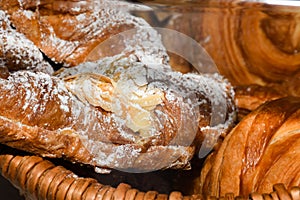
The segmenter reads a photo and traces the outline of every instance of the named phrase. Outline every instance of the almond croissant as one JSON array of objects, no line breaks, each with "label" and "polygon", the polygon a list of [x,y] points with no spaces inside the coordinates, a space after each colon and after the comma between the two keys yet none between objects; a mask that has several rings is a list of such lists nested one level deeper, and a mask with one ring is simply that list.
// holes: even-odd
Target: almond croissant
[{"label": "almond croissant", "polygon": [[[90,69],[87,65],[96,66],[100,69],[107,69],[106,73],[98,73],[100,70],[84,71],[62,76],[69,71],[66,69],[56,75],[60,78],[44,74],[25,71],[12,73],[7,79],[0,79],[0,103],[1,107],[0,128],[0,142],[7,145],[43,156],[62,157],[75,162],[85,163],[104,168],[110,168],[145,171],[171,167],[176,168],[188,167],[189,163],[198,145],[204,140],[206,147],[212,147],[219,135],[225,132],[234,122],[234,110],[232,89],[228,83],[220,77],[192,74],[183,75],[179,73],[169,71],[162,74],[161,67],[158,71],[145,67],[143,63],[135,62],[125,57],[106,66],[109,59],[93,63],[87,63],[83,69]],[[223,106],[221,110],[216,110],[217,105]],[[79,70],[81,66],[69,70]]]},{"label": "almond croissant", "polygon": [[227,136],[218,151],[211,154],[207,159],[201,173],[200,192],[206,196],[223,196],[227,193],[232,193],[236,196],[246,196],[253,192],[264,193],[270,193],[274,184],[279,183],[283,183],[288,188],[295,186],[300,186],[300,125],[299,121],[300,115],[300,99],[295,97],[287,97],[268,102],[264,104],[244,118]]}]

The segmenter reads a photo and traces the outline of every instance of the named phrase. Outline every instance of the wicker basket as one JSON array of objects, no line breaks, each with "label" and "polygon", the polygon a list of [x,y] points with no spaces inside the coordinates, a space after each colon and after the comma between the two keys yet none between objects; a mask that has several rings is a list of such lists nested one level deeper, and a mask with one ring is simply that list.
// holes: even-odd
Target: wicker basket
[{"label": "wicker basket", "polygon": [[[108,185],[102,184],[94,178],[86,178],[78,176],[73,172],[60,165],[57,165],[46,159],[32,155],[24,155],[24,153],[1,145],[0,156],[0,168],[2,176],[11,182],[13,186],[17,188],[25,197],[27,199],[46,199],[67,200],[72,199],[76,200],[80,199],[89,200],[108,200],[112,199],[119,200],[155,200],[177,200],[182,199],[186,200],[199,199],[203,199],[202,194],[196,194],[188,196],[183,196],[182,192],[174,191],[168,194],[161,194],[156,191],[151,191],[143,192],[131,187],[129,184],[122,183],[115,187]],[[251,199],[255,200],[272,199],[287,199],[300,200],[300,187],[295,187],[289,190],[286,189],[283,184],[275,184],[273,187],[273,192],[269,194],[252,193],[245,197],[236,197],[232,194],[228,194],[221,198],[211,197],[208,199]]]}]

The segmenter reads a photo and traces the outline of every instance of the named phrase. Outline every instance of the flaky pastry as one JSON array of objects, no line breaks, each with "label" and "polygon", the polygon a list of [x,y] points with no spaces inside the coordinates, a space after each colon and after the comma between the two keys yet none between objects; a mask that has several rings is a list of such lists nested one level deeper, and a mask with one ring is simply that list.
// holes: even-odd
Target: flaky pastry
[{"label": "flaky pastry", "polygon": [[[3,0],[0,4],[0,9],[7,12],[13,25],[17,31],[25,35],[31,41],[49,58],[55,63],[59,63],[65,66],[75,66],[86,61],[87,58],[95,60],[107,56],[111,56],[123,52],[121,51],[135,53],[144,62],[150,61],[156,63],[167,62],[167,54],[160,40],[160,36],[149,25],[145,20],[131,15],[129,11],[133,9],[142,9],[137,5],[128,3],[121,1],[92,0],[88,1],[62,1],[54,0],[28,1],[24,0],[14,1]],[[116,41],[112,44],[105,44],[105,41],[112,36],[127,31],[126,40],[121,37],[120,41]],[[99,48],[96,57],[89,55],[97,47]],[[144,44],[146,40],[148,44]],[[103,42],[103,46],[99,47]]]},{"label": "flaky pastry", "polygon": [[[204,140],[207,147],[213,147],[216,139],[232,125],[234,118],[233,91],[229,84],[223,79],[216,75],[183,74],[171,71],[162,72],[167,68],[161,67],[153,69],[134,59],[134,55],[108,58],[92,63],[86,63],[73,68],[64,68],[56,73],[56,77],[47,75],[43,73],[33,73],[26,71],[12,73],[7,80],[3,79],[0,84],[2,109],[1,113],[1,142],[8,145],[44,156],[57,157],[65,157],[70,160],[106,168],[113,168],[131,170],[153,170],[163,168],[178,168],[187,167],[196,149]],[[223,106],[226,110],[217,110],[218,106]],[[214,119],[221,116],[225,117],[218,121]]]},{"label": "flaky pastry", "polygon": [[246,196],[252,192],[256,192],[261,194],[272,192],[273,185],[277,183],[283,183],[287,189],[300,184],[300,164],[299,160],[300,152],[299,122],[300,112],[300,99],[295,97],[287,97],[268,102],[264,104],[244,118],[227,136],[218,151],[209,155],[201,172],[200,193],[206,196],[223,196],[227,193],[232,193],[236,196]]},{"label": "flaky pastry", "polygon": [[[13,33],[13,39],[20,42],[26,41],[33,49],[17,47],[16,50],[24,49],[26,59],[29,52],[39,52],[31,59],[36,62],[24,68],[20,67],[7,73],[4,67],[0,80],[1,130],[0,142],[4,144],[42,156],[65,158],[71,161],[88,164],[102,168],[145,171],[166,168],[189,168],[189,162],[197,150],[206,155],[213,147],[220,135],[224,136],[235,120],[235,107],[233,101],[234,92],[230,84],[222,77],[216,74],[205,75],[190,73],[184,74],[173,71],[168,63],[168,56],[159,34],[143,19],[133,16],[129,11],[141,7],[121,1],[59,1],[55,0],[27,1],[23,0],[13,1],[0,1],[0,8],[5,20],[2,30]],[[61,69],[53,73],[43,73],[38,63],[43,63],[42,54],[48,60],[47,64],[58,65]],[[16,51],[12,60],[16,62],[20,53]],[[39,70],[30,70],[30,66]],[[120,9],[115,9],[117,4]],[[15,48],[7,48],[11,51]]]},{"label": "flaky pastry", "polygon": [[26,36],[18,32],[14,29],[12,24],[7,15],[4,11],[0,10],[0,41],[1,45],[0,52],[0,65],[3,70],[1,70],[2,77],[7,76],[9,71],[28,70],[36,72],[39,71],[44,72],[50,74],[54,71],[52,67],[49,63],[45,61],[42,54],[39,49],[35,46],[33,42],[26,38]]}]

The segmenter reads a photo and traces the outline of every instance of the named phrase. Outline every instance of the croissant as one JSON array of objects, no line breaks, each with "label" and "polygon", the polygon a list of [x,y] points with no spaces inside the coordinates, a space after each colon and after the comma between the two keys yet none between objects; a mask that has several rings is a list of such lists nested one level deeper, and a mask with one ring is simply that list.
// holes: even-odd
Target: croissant
[{"label": "croissant", "polygon": [[[154,29],[150,27],[148,23],[141,18],[131,15],[129,11],[133,9],[142,9],[137,5],[128,3],[121,1],[99,1],[95,0],[85,1],[72,1],[42,0],[37,2],[33,1],[16,1],[4,0],[0,2],[0,8],[8,13],[11,21],[17,31],[25,35],[31,41],[49,58],[55,63],[65,66],[75,66],[86,61],[94,61],[101,58],[118,54],[122,52],[131,52],[138,56],[143,62],[164,63],[168,62],[168,56],[162,43],[160,37]],[[118,35],[119,33],[123,33],[110,42],[106,40],[114,35]]]},{"label": "croissant", "polygon": [[246,196],[252,192],[267,193],[272,191],[272,186],[276,183],[283,183],[287,189],[300,184],[300,164],[299,160],[300,152],[299,122],[300,100],[298,97],[285,97],[265,103],[257,109],[245,117],[227,136],[218,150],[209,155],[201,172],[200,185],[200,192],[206,196],[224,196],[225,193],[232,193],[236,195]]},{"label": "croissant", "polygon": [[[208,1],[201,1],[201,6],[187,5],[183,6],[179,5],[175,5],[170,8],[156,8],[154,14],[149,12],[146,16],[150,24],[170,28],[186,34],[197,41],[208,53],[218,68],[219,72],[229,80],[234,86],[256,84],[264,86],[272,82],[272,87],[278,87],[280,90],[282,85],[290,85],[289,81],[297,72],[299,77],[300,66],[299,41],[299,11],[297,7],[282,5],[278,6],[262,2],[253,1],[231,0],[210,0]],[[289,89],[285,88],[283,90],[289,93]],[[295,82],[292,87],[298,86]],[[192,51],[190,48],[185,51]],[[160,21],[154,19],[164,19]],[[141,1],[147,3],[150,1]]]},{"label": "croissant", "polygon": [[[9,146],[31,152],[39,155],[53,157],[64,157],[72,161],[89,164],[103,168],[150,170],[162,168],[182,168],[187,167],[198,145],[205,141],[205,147],[212,147],[216,141],[219,135],[226,133],[234,121],[235,110],[233,102],[233,92],[228,82],[220,77],[192,74],[183,74],[171,71],[162,74],[162,69],[152,69],[139,62],[133,62],[133,58],[125,56],[120,58],[107,58],[94,63],[86,63],[73,68],[63,68],[54,76],[50,76],[43,73],[32,73],[28,71],[19,71],[11,74],[8,78],[0,80],[1,130],[0,142]],[[217,105],[224,106],[225,109],[213,111]],[[220,120],[213,119],[222,116]]]},{"label": "croissant", "polygon": [[[209,42],[203,45],[213,58],[221,73],[228,78],[234,84],[252,84],[254,83],[263,85],[270,82],[280,82],[287,81],[295,73],[300,70],[299,40],[297,27],[299,26],[297,19],[298,14],[293,7],[284,6],[273,8],[269,4],[269,9],[263,9],[267,6],[259,2],[255,4],[250,2],[243,4],[243,7],[255,7],[255,9],[208,9],[201,18],[201,26],[205,31],[202,36],[203,38],[207,37],[211,38]],[[220,0],[219,3],[237,4],[242,2],[238,0],[226,1]],[[224,41],[221,45],[218,41]]]},{"label": "croissant", "polygon": [[1,45],[0,52],[1,77],[6,78],[8,75],[9,71],[26,70],[34,71],[35,72],[40,71],[45,73],[52,74],[53,70],[52,66],[44,59],[42,54],[36,46],[22,34],[18,32],[13,28],[11,23],[7,15],[4,11],[0,10],[0,41]]}]

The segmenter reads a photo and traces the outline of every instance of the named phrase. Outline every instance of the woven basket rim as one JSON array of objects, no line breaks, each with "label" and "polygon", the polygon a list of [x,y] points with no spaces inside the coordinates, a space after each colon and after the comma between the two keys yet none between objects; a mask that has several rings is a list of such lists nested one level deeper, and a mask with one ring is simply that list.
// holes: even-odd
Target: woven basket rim
[{"label": "woven basket rim", "polygon": [[[185,196],[180,191],[174,191],[169,194],[161,194],[156,191],[151,191],[143,192],[131,187],[129,184],[124,183],[120,183],[116,188],[109,185],[105,185],[93,178],[84,178],[76,175],[76,174],[62,166],[53,164],[52,162],[44,158],[34,155],[27,155],[17,150],[5,147],[1,147],[0,156],[0,165],[1,175],[5,178],[24,195],[26,199],[68,199],[72,197],[74,199],[122,199],[126,200],[133,199],[166,199],[170,200],[185,199],[205,199],[201,194],[196,194]],[[262,194],[255,192],[243,197],[241,196],[236,196],[232,193],[229,193],[222,197],[210,197],[207,199],[281,199],[300,199],[300,187],[297,186],[287,189],[281,182],[273,185],[273,192],[266,194]],[[32,174],[38,175],[33,177]]]}]

